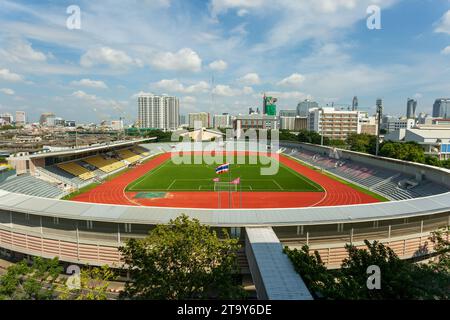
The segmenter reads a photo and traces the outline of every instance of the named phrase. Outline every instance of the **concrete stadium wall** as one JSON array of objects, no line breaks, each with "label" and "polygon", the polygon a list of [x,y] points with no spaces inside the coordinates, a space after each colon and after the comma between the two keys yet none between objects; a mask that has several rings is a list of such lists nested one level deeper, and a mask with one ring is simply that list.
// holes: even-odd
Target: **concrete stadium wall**
[{"label": "concrete stadium wall", "polygon": [[[449,180],[450,170],[427,165],[394,159],[376,156],[342,149],[338,149],[341,153],[343,159],[347,159],[367,165],[387,169],[408,175],[415,178],[417,173],[421,173],[424,179],[443,185],[450,188],[450,178]],[[298,143],[285,141],[287,142],[280,142],[280,146],[296,148],[300,147],[306,150],[328,156],[332,147],[322,146],[305,143]]]}]

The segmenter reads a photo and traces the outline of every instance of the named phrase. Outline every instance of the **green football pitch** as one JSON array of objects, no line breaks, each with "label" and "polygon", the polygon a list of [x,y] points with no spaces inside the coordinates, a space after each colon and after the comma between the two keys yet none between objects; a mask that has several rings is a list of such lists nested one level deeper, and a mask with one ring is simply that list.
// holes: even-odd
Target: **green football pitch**
[{"label": "green football pitch", "polygon": [[[294,192],[323,192],[322,187],[291,169],[278,162],[279,167],[278,172],[274,175],[261,175],[261,168],[267,168],[271,165],[263,161],[264,164],[250,164],[248,156],[246,156],[244,164],[230,164],[230,173],[216,174],[215,170],[218,164],[213,164],[209,165],[203,162],[200,164],[182,164],[176,164],[170,159],[158,167],[149,172],[129,185],[126,191],[133,192],[158,191],[172,192],[179,191],[210,191],[219,190],[226,191],[229,187],[228,182],[237,178],[241,178],[241,185],[242,191]],[[213,182],[213,178],[220,178],[220,184]],[[265,161],[269,161],[266,157]],[[277,161],[273,159],[270,161]]]}]

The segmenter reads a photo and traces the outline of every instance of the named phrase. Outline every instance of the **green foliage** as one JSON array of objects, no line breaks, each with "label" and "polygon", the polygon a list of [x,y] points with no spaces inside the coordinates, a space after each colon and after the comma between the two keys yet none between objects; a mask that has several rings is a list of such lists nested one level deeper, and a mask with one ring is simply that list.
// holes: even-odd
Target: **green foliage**
[{"label": "green foliage", "polygon": [[66,284],[61,290],[61,294],[57,297],[61,300],[107,300],[108,296],[107,295],[108,289],[110,282],[115,280],[117,277],[113,271],[106,265],[99,267],[91,267],[89,266],[81,270],[80,279],[80,289],[70,289]]},{"label": "green foliage", "polygon": [[[285,248],[285,252],[291,260],[296,270],[302,277],[314,295],[319,298],[332,299],[347,299],[378,300],[401,299],[448,299],[450,295],[450,275],[448,265],[449,242],[445,240],[442,233],[436,233],[431,239],[439,256],[438,262],[434,264],[416,264],[399,258],[391,249],[376,241],[372,243],[366,240],[366,249],[359,249],[351,245],[347,245],[348,258],[343,261],[340,270],[327,270],[317,252],[310,256],[308,247],[303,247],[301,251],[294,249]],[[381,273],[381,290],[368,290],[367,285],[368,276],[367,272],[368,266],[379,266]]]},{"label": "green foliage", "polygon": [[4,275],[0,277],[0,300],[52,300],[55,296],[55,282],[57,278],[62,271],[62,269],[59,265],[58,259],[49,260],[38,257],[33,260],[32,265],[28,265],[25,261],[20,262],[9,267]]},{"label": "green foliage", "polygon": [[279,133],[279,140],[282,141],[298,141],[298,135],[290,132],[289,130],[280,130]]},{"label": "green foliage", "polygon": [[165,132],[161,130],[149,130],[144,133],[144,137],[156,137],[158,142],[171,142],[172,140],[172,132]]},{"label": "green foliage", "polygon": [[[304,130],[300,130],[300,131],[298,135],[298,141],[307,143],[316,144],[321,144],[321,136],[319,133],[312,131]],[[329,138],[325,137],[324,137],[323,141],[324,145],[328,145],[329,143]]]},{"label": "green foliage", "polygon": [[229,238],[228,234],[224,231],[224,239],[219,239],[216,233],[206,226],[200,224],[198,220],[191,220],[184,215],[170,221],[168,225],[157,225],[145,239],[131,239],[120,249],[132,280],[127,283],[121,297],[132,299],[200,299],[209,298],[232,299],[242,298],[244,293],[242,287],[236,283],[236,277],[239,273],[236,254],[239,247],[237,240]]},{"label": "green foliage", "polygon": [[393,142],[389,141],[389,142],[384,143],[380,150],[380,155],[383,156],[401,160],[411,161],[412,162],[425,163],[425,155],[423,150],[421,146],[415,142],[408,142],[404,143],[398,142]]},{"label": "green foliage", "polygon": [[377,137],[372,135],[364,134],[359,134],[353,133],[348,135],[346,142],[349,146],[350,150],[358,152],[368,153],[375,154],[376,145],[376,141]]}]

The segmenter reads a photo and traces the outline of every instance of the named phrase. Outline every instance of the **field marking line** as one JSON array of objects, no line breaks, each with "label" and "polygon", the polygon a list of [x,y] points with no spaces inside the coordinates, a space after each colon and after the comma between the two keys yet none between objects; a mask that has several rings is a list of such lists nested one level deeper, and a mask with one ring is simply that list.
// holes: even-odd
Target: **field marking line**
[{"label": "field marking line", "polygon": [[276,181],[274,180],[276,179],[270,179],[281,189],[279,190],[284,190],[284,188],[282,188],[280,184]]},{"label": "field marking line", "polygon": [[128,185],[132,185],[129,189],[127,185],[125,188],[126,190],[127,188],[131,191],[140,191],[133,188],[140,183],[143,179],[148,177],[152,175],[159,170],[165,166],[169,163],[171,159],[169,158],[162,164],[157,168],[148,172],[136,180],[135,180]]},{"label": "field marking line", "polygon": [[167,189],[165,190],[168,191],[169,191],[172,186],[177,180],[178,179],[174,179]]}]

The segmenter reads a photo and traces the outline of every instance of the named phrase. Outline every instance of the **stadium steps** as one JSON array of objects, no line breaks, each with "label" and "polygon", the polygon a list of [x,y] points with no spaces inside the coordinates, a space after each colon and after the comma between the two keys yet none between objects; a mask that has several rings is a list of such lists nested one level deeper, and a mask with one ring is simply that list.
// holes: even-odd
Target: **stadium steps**
[{"label": "stadium steps", "polygon": [[376,167],[369,167],[366,165],[356,163],[350,160],[341,161],[321,155],[319,156],[315,153],[301,149],[287,149],[284,153],[288,155],[320,168],[327,170],[335,175],[370,189],[392,200],[403,200],[433,195],[448,192],[448,188],[429,181],[422,182],[417,186],[410,189],[404,189],[399,186],[399,182],[408,179],[413,178],[397,172]]},{"label": "stadium steps", "polygon": [[23,176],[18,176],[5,182],[0,185],[0,189],[2,189],[10,192],[24,194],[34,196],[49,198],[59,198],[64,195],[64,191],[57,186],[50,183],[29,175],[21,175]]}]

